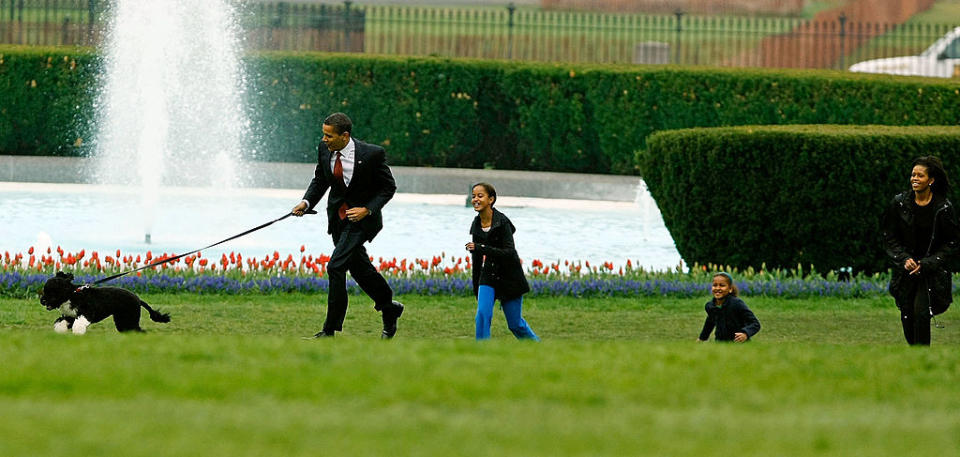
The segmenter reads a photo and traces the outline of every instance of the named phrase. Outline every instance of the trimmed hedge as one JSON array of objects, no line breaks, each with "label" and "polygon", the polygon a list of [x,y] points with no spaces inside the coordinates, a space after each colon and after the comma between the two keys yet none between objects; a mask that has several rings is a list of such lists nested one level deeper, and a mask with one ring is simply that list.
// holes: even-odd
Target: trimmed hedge
[{"label": "trimmed hedge", "polygon": [[92,136],[92,109],[95,101],[94,84],[98,64],[95,56],[85,52],[67,52],[46,48],[2,46],[0,50],[0,154],[21,155],[76,155],[81,153],[84,142]]},{"label": "trimmed hedge", "polygon": [[[356,123],[356,137],[387,146],[391,162],[396,165],[537,170],[629,174],[639,173],[634,153],[645,148],[647,136],[656,131],[681,128],[760,124],[834,123],[902,125],[957,125],[960,121],[960,85],[957,81],[794,70],[690,68],[644,66],[575,65],[357,55],[270,53],[246,56],[249,110],[255,144],[242,148],[259,160],[313,162],[322,119],[330,112],[340,110],[349,113]],[[52,48],[0,48],[0,154],[79,155],[91,148],[76,147],[78,137],[89,146],[98,61],[90,52]]]},{"label": "trimmed hedge", "polygon": [[[823,271],[851,266],[857,271],[878,272],[889,268],[879,237],[879,219],[895,194],[909,189],[910,162],[919,155],[937,155],[944,161],[949,177],[960,178],[960,127],[907,127],[819,125],[815,126],[751,126],[731,128],[687,129],[654,133],[648,140],[648,150],[638,155],[646,183],[659,208],[679,252],[687,263],[712,263],[745,267],[790,268],[801,265]],[[960,193],[950,198],[957,203]]]},{"label": "trimmed hedge", "polygon": [[646,148],[646,138],[655,131],[683,128],[759,124],[813,124],[960,125],[960,85],[957,81],[794,70],[676,68],[651,66],[570,65],[420,58],[375,57],[350,55],[303,55],[271,54],[249,59],[248,69],[262,94],[252,102],[251,118],[258,119],[261,147],[271,160],[286,160],[300,150],[304,161],[312,160],[316,137],[310,137],[329,110],[343,109],[355,119],[358,137],[386,145],[393,164],[403,165],[478,168],[486,165],[504,169],[630,174],[638,173],[635,152]]}]

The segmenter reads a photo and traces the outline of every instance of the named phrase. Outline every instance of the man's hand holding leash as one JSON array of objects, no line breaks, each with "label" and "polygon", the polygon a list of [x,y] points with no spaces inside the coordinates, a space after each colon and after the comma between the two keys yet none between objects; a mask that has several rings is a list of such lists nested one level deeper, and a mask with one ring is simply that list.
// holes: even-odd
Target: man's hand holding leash
[{"label": "man's hand holding leash", "polygon": [[301,217],[305,214],[317,214],[316,210],[308,210],[308,204],[306,201],[302,201],[291,210],[291,214],[297,217]]}]

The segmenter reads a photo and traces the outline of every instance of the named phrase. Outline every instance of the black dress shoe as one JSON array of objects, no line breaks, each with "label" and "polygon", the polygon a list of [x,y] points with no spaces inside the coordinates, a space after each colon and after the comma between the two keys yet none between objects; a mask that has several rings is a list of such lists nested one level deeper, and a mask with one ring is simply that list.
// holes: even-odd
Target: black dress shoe
[{"label": "black dress shoe", "polygon": [[397,329],[397,321],[404,311],[404,305],[397,301],[392,301],[393,306],[389,309],[382,310],[383,330],[381,336],[382,339],[392,339],[396,333]]},{"label": "black dress shoe", "polygon": [[321,330],[312,336],[304,337],[303,338],[303,339],[308,340],[317,339],[321,338],[334,337],[336,333],[332,332],[328,332]]}]

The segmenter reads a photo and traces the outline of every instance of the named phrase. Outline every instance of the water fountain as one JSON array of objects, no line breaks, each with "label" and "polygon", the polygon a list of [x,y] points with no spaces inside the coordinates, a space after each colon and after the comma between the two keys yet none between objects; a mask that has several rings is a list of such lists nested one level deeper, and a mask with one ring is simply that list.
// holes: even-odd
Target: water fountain
[{"label": "water fountain", "polygon": [[[278,216],[298,202],[313,172],[309,164],[281,189],[248,188],[239,176],[246,146],[249,124],[242,105],[244,78],[240,65],[237,26],[228,0],[113,0],[98,107],[99,134],[95,140],[98,185],[0,183],[0,211],[9,219],[0,226],[0,249],[17,252],[27,245],[42,253],[60,246],[67,251],[142,253],[148,251],[179,254],[230,236]],[[497,206],[508,211],[519,230],[516,237],[525,261],[587,260],[593,262],[636,260],[638,265],[669,269],[681,259],[646,188],[636,187],[636,201],[594,202],[557,199],[556,185],[566,183],[570,199],[611,191],[621,186],[592,185],[567,178],[551,178],[550,192],[540,198],[503,197]],[[368,248],[369,255],[412,259],[438,255],[463,256],[473,210],[462,206],[468,183],[477,182],[477,177],[461,170],[411,169],[407,174],[430,185],[419,186],[406,179],[406,194],[398,194],[384,213],[386,228]],[[299,252],[305,244],[312,254],[330,253],[333,247],[323,217],[292,219],[202,253],[214,259],[235,251],[247,258]],[[518,173],[501,173],[496,181],[508,188],[531,189]],[[440,182],[453,182],[452,190],[437,191]],[[57,207],[57,211],[40,214],[35,209]],[[430,221],[429,226],[411,221]]]},{"label": "water fountain", "polygon": [[232,6],[225,0],[205,0],[200,2],[188,0],[114,0],[110,9],[111,17],[104,48],[105,62],[98,105],[99,133],[96,140],[97,180],[103,184],[127,186],[140,197],[145,241],[149,243],[161,188],[166,185],[200,185],[222,190],[237,185],[237,162],[247,143],[248,125],[242,100],[244,78],[239,59],[238,30]]}]

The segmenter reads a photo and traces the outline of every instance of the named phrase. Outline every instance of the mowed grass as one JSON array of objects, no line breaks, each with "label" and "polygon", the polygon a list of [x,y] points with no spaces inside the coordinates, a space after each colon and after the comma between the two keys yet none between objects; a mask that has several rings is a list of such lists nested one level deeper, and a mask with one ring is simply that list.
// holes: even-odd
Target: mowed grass
[{"label": "mowed grass", "polygon": [[322,322],[324,295],[223,296],[145,295],[147,302],[172,313],[173,322],[162,325],[143,319],[146,335],[117,335],[109,321],[94,325],[86,336],[53,334],[54,313],[45,312],[35,300],[0,299],[0,456],[145,455],[259,456],[266,455],[785,455],[960,455],[960,353],[960,324],[953,309],[938,320],[946,327],[933,330],[933,348],[909,348],[902,342],[897,315],[889,299],[845,300],[791,300],[745,297],[765,326],[755,340],[745,345],[694,343],[703,319],[703,299],[585,299],[531,298],[525,304],[525,316],[544,342],[518,342],[509,335],[501,315],[495,315],[493,340],[473,342],[473,302],[466,297],[398,297],[408,305],[395,341],[378,341],[379,318],[365,297],[352,296],[344,333],[332,340],[304,341]]}]

